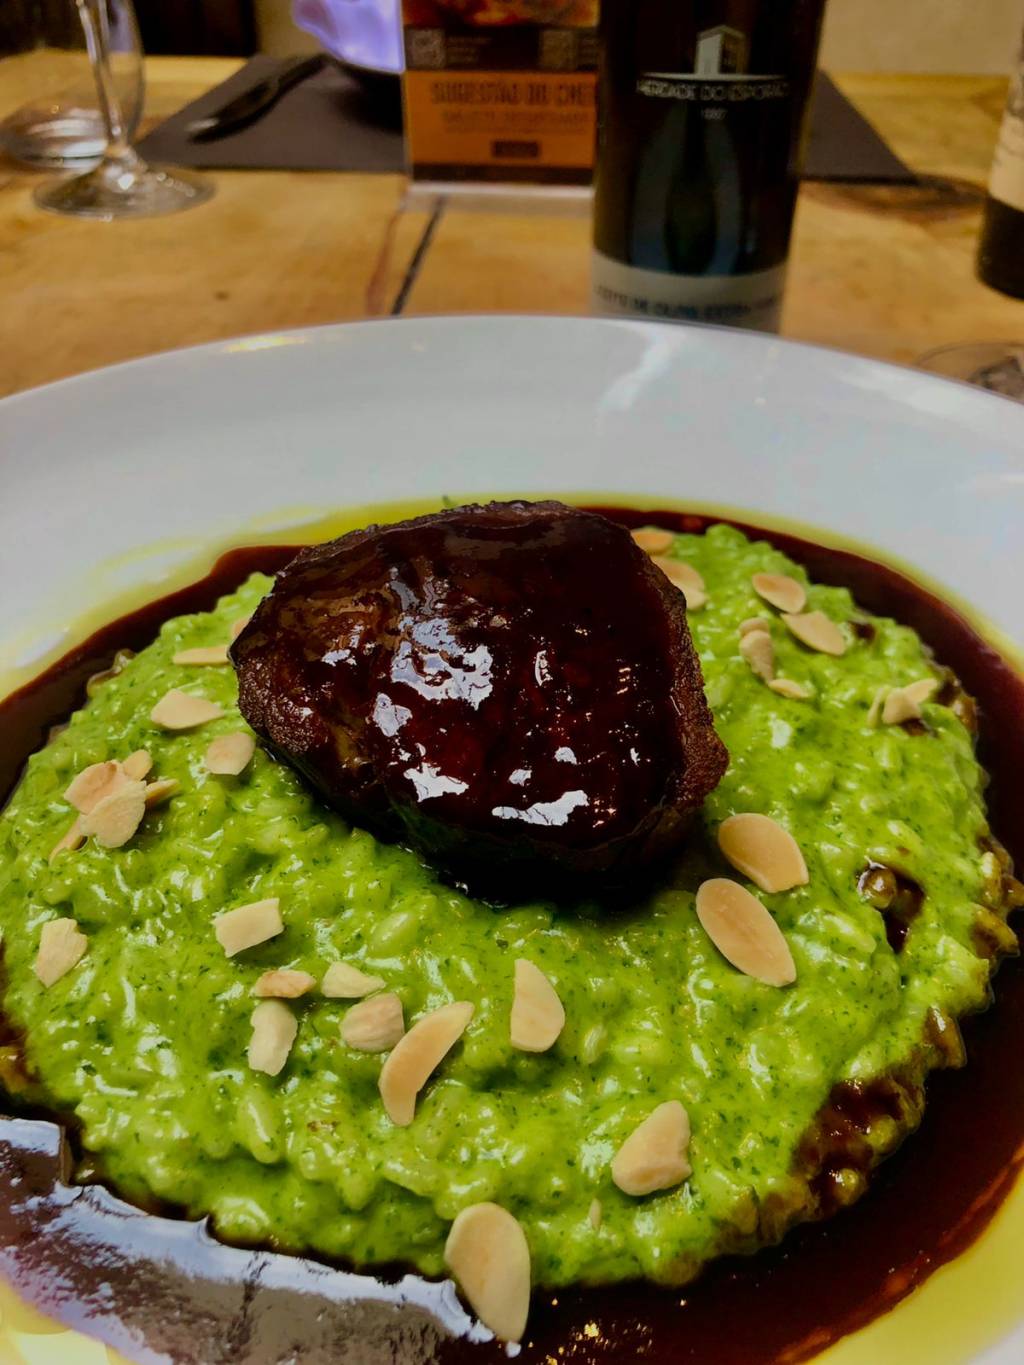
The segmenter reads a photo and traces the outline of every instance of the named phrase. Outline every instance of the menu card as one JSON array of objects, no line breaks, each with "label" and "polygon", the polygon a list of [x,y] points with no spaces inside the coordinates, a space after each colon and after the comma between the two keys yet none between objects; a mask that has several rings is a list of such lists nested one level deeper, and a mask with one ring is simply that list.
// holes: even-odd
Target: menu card
[{"label": "menu card", "polygon": [[403,87],[410,173],[416,181],[564,184],[590,184],[594,154],[598,0],[402,0],[406,65]]}]

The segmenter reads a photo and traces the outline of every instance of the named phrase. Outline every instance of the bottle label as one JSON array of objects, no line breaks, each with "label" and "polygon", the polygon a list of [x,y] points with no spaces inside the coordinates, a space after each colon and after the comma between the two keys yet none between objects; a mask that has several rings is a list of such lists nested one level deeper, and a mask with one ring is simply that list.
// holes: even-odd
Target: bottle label
[{"label": "bottle label", "polygon": [[762,270],[732,275],[686,275],[647,269],[619,262],[596,250],[593,257],[592,298],[594,310],[604,313],[645,317],[653,320],[704,322],[769,331],[778,329],[786,269],[785,264]]},{"label": "bottle label", "polygon": [[993,162],[989,188],[991,196],[1012,208],[1024,212],[1024,66],[1019,66],[1012,77],[1007,103]]}]

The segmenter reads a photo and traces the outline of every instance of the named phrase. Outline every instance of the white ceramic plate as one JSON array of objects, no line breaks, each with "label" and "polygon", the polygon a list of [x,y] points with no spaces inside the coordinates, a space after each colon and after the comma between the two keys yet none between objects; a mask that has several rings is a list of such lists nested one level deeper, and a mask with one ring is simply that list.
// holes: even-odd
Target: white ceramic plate
[{"label": "white ceramic plate", "polygon": [[[795,519],[819,530],[821,540],[852,536],[884,558],[911,565],[980,612],[1003,641],[1024,647],[1024,408],[931,376],[751,334],[611,321],[505,317],[409,320],[343,326],[251,338],[164,355],[19,395],[0,406],[0,692],[67,642],[85,613],[140,585],[155,594],[175,567],[203,552],[311,519],[338,506],[451,495],[572,491],[747,510],[753,520]],[[939,1273],[890,1318],[927,1313],[928,1295],[955,1293],[961,1262]],[[985,1359],[1009,1362],[1024,1358],[1024,1327]],[[856,1344],[878,1326],[829,1353],[836,1360],[868,1359]],[[1010,1215],[1001,1213],[992,1231],[963,1261],[979,1261]],[[1013,1321],[992,1311],[988,1340]],[[895,1358],[875,1337],[874,1359]],[[971,1311],[983,1317],[990,1309],[974,1296]],[[900,1348],[899,1359],[925,1359]]]}]

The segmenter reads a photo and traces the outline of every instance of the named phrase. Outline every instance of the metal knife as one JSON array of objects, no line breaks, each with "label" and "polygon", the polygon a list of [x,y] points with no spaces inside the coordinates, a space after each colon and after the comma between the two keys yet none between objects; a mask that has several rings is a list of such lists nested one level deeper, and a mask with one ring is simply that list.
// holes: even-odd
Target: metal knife
[{"label": "metal knife", "polygon": [[191,121],[184,128],[189,138],[196,141],[211,141],[231,134],[251,123],[272,107],[284,93],[322,68],[328,59],[323,53],[309,57],[292,59],[242,93],[209,114]]}]

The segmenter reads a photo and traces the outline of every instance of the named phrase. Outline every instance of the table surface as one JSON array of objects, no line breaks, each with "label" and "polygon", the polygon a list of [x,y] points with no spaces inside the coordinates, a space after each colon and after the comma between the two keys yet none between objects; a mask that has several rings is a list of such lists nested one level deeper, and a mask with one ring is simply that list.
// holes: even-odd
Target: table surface
[{"label": "table surface", "polygon": [[[496,311],[580,313],[588,311],[589,209],[585,200],[474,197],[438,200],[407,195],[403,176],[269,171],[215,172],[216,196],[202,208],[167,218],[111,224],[61,219],[36,210],[30,196],[40,174],[0,161],[0,395],[151,352],[248,333],[380,315]],[[974,278],[973,261],[982,198],[1005,96],[1005,81],[990,77],[838,74],[837,83],[913,170],[936,181],[909,187],[806,182],[800,194],[782,331],[788,336],[901,362],[946,343],[1024,337],[1024,305],[986,288]],[[147,62],[147,125],[160,120],[237,69],[236,60],[154,57]],[[27,65],[0,63],[0,118],[29,96],[39,75]]]}]

